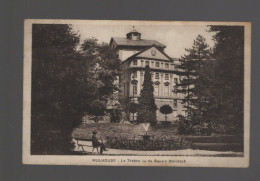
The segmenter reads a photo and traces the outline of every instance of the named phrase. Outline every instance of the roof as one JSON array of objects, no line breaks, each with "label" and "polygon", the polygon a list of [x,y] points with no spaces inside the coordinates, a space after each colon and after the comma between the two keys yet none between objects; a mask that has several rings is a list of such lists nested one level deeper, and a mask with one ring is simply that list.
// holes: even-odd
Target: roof
[{"label": "roof", "polygon": [[166,46],[154,40],[148,40],[144,39],[136,40],[131,40],[126,38],[118,37],[112,37],[110,42],[115,41],[115,42],[117,45],[118,46],[139,46],[146,47],[150,46],[149,47],[153,45],[158,47],[165,48]]},{"label": "roof", "polygon": [[[130,59],[139,57],[140,59],[140,57],[143,58],[150,58],[154,59],[167,60],[173,62],[174,60],[170,57],[162,50],[158,49],[155,45],[151,45],[153,46],[150,46],[147,48],[133,55],[126,59],[128,60]],[[161,54],[161,55],[165,57],[166,58],[164,58],[158,57],[160,58],[154,57],[155,58],[146,55],[142,53],[144,53],[148,50],[154,48],[158,50]],[[157,57],[157,54],[156,55]],[[142,56],[143,55],[145,56]]]},{"label": "roof", "polygon": [[130,32],[126,34],[135,33],[142,34],[138,32],[139,31],[133,30]]},{"label": "roof", "polygon": [[171,56],[171,58],[174,62],[179,61],[180,58],[172,58]]}]

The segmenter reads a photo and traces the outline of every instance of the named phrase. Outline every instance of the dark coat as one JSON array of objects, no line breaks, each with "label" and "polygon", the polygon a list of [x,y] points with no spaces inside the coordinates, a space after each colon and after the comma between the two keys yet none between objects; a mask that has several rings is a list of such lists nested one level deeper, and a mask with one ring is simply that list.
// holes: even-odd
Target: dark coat
[{"label": "dark coat", "polygon": [[94,136],[93,134],[92,139],[92,146],[95,147],[99,147],[101,144],[98,140],[95,134]]}]

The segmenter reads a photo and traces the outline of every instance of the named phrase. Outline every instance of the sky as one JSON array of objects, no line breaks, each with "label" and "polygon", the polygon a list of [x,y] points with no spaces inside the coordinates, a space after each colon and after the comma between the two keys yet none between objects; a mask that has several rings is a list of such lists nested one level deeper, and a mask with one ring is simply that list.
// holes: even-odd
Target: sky
[{"label": "sky", "polygon": [[200,33],[205,39],[210,48],[214,46],[214,41],[212,40],[213,32],[208,32],[209,27],[200,25],[133,25],[103,25],[73,24],[71,28],[80,35],[82,41],[87,38],[97,38],[101,42],[105,42],[109,44],[111,37],[126,37],[126,33],[130,32],[133,28],[142,34],[140,38],[145,39],[155,40],[167,46],[164,51],[171,57],[175,58],[179,58],[185,54],[185,48],[191,48],[194,40]]}]

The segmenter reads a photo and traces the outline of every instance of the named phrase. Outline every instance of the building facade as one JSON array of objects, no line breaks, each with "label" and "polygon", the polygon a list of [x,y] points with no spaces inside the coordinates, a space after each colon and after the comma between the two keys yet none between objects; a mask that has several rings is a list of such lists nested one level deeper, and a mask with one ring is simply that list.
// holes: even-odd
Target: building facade
[{"label": "building facade", "polygon": [[[154,84],[154,94],[155,102],[158,108],[157,113],[157,121],[164,121],[165,119],[164,115],[159,112],[159,108],[163,105],[169,105],[173,108],[173,113],[167,115],[167,121],[174,121],[178,119],[178,115],[186,116],[187,112],[182,103],[183,95],[174,91],[176,88],[176,84],[180,81],[181,77],[177,73],[178,69],[176,67],[179,59],[172,58],[167,55],[164,51],[166,46],[154,40],[146,40],[141,38],[141,33],[134,30],[128,33],[127,33],[125,38],[121,37],[112,37],[110,43],[111,48],[117,50],[119,57],[122,62],[122,73],[119,78],[120,88],[121,86],[122,91],[120,95],[122,99],[127,99],[133,102],[138,102],[138,98],[140,95],[144,79],[145,66],[147,65],[151,68],[152,80]],[[131,121],[137,117],[133,118],[133,116],[129,116],[130,120]]]}]

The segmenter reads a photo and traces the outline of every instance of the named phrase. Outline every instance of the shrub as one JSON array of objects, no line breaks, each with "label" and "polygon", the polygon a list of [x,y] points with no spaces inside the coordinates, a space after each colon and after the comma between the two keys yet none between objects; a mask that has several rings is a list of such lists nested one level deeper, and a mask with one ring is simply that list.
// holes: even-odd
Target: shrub
[{"label": "shrub", "polygon": [[192,134],[193,132],[191,121],[185,118],[181,115],[178,115],[179,119],[179,121],[177,121],[178,125],[178,133],[181,134],[185,135],[188,134]]},{"label": "shrub", "polygon": [[167,114],[169,114],[173,112],[173,110],[171,106],[167,105],[164,105],[160,107],[159,111],[163,114],[165,114],[165,121],[167,121]]}]

